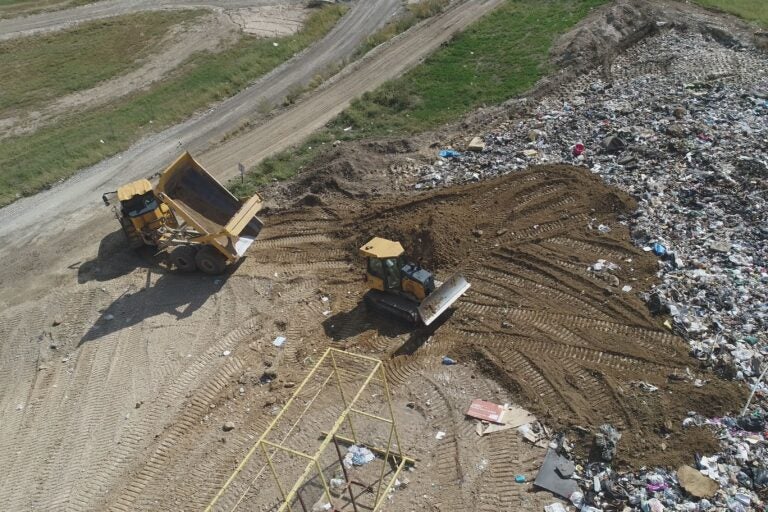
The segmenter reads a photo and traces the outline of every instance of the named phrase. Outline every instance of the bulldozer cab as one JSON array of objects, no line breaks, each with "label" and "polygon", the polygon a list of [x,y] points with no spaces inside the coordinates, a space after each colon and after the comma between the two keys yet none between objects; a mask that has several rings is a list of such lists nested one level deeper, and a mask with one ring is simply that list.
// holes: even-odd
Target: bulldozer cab
[{"label": "bulldozer cab", "polygon": [[404,263],[404,250],[402,246],[399,242],[394,242],[376,237],[360,248],[360,253],[367,258],[367,271],[369,286],[374,289],[396,291],[401,289],[401,269]]},{"label": "bulldozer cab", "polygon": [[401,287],[401,281],[400,269],[402,266],[401,258],[391,258],[381,259],[372,257],[368,259],[368,273],[382,280],[384,289],[391,290],[399,290]]}]

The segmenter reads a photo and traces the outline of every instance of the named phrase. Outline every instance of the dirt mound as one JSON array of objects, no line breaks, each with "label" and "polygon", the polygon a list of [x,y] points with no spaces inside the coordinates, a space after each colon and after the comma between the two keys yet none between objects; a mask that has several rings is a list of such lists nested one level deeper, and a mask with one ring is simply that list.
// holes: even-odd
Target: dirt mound
[{"label": "dirt mound", "polygon": [[[704,414],[721,414],[742,397],[737,385],[720,382],[699,390],[686,378],[687,372],[698,375],[696,361],[688,357],[686,344],[670,334],[651,316],[637,294],[655,280],[656,259],[631,245],[625,222],[636,206],[628,195],[605,187],[598,178],[579,168],[564,166],[539,167],[494,181],[433,192],[402,202],[377,201],[367,204],[368,211],[345,227],[351,235],[346,246],[351,253],[370,236],[377,234],[400,240],[419,262],[443,275],[460,270],[474,285],[450,320],[436,331],[418,334],[463,361],[480,361],[489,376],[504,384],[517,399],[558,428],[582,426],[592,429],[607,421],[626,431],[620,451],[621,461],[629,465],[688,462],[694,450],[712,448],[714,440],[698,432],[682,430],[679,425],[688,410],[708,409]],[[433,350],[391,360],[392,369],[436,361]],[[646,381],[662,389],[654,393],[643,392],[637,383]]]},{"label": "dirt mound", "polygon": [[[655,280],[656,258],[632,246],[626,224],[636,205],[628,195],[608,187],[584,169],[566,166],[543,166],[488,182],[430,192],[407,198],[389,197],[366,200],[355,212],[345,201],[342,208],[335,206],[334,191],[322,198],[324,212],[335,217],[337,225],[327,237],[338,240],[349,256],[372,235],[401,240],[414,259],[444,278],[457,270],[465,274],[473,285],[450,319],[437,329],[412,332],[399,348],[391,351],[390,369],[397,380],[407,383],[410,370],[440,363],[436,353],[451,353],[503,385],[516,399],[556,428],[586,427],[589,431],[608,421],[624,431],[619,457],[627,465],[689,462],[692,452],[714,448],[714,440],[704,432],[682,430],[680,422],[690,409],[713,415],[725,412],[742,399],[738,386],[697,371],[697,361],[688,357],[686,343],[671,334],[650,313],[637,295]],[[327,323],[325,334],[352,347],[369,347],[372,334],[392,333],[385,325],[369,324],[353,302],[352,311],[342,312]],[[324,292],[337,296],[360,297],[361,286]],[[693,377],[716,382],[699,389],[693,386]],[[661,388],[655,392],[643,391],[642,381]],[[294,210],[296,216],[314,215]],[[429,349],[420,346],[429,338]]]}]

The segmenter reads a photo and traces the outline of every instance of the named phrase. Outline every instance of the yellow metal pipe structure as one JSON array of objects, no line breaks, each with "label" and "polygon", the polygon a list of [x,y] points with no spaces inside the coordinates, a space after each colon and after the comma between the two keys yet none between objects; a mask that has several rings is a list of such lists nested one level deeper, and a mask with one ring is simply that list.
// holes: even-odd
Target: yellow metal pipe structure
[{"label": "yellow metal pipe structure", "polygon": [[[323,453],[332,439],[333,435],[341,426],[341,425],[346,419],[350,409],[348,407],[340,416],[335,423],[326,439],[323,441],[317,451],[316,457]],[[300,477],[287,496],[285,505],[281,506],[278,512],[284,511],[286,506],[294,498],[297,491],[307,477],[311,469],[312,463],[310,463]],[[362,385],[350,403],[350,407],[356,403],[356,402],[365,390],[375,372],[381,364],[381,362],[377,360],[377,366],[372,373]]]},{"label": "yellow metal pipe structure", "polygon": [[390,419],[389,419],[369,413],[356,409],[352,408],[350,411],[375,420],[390,424],[394,422]]},{"label": "yellow metal pipe structure", "polygon": [[205,512],[211,512],[212,508],[242,470],[245,465],[250,459],[261,443],[268,434],[282,417],[307,383],[310,381],[332,349],[328,349],[320,359],[297,389],[293,396],[289,400],[280,412],[273,420],[259,439],[249,451],[233,473],[205,510]]},{"label": "yellow metal pipe structure", "polygon": [[384,457],[384,461],[382,467],[377,488],[376,498],[375,498],[374,502],[378,502],[380,494],[382,482],[383,482],[385,472],[391,449],[392,437],[393,437],[394,421],[390,425],[390,431],[388,439],[386,453]]},{"label": "yellow metal pipe structure", "polygon": [[[331,372],[311,399],[304,408],[302,412],[286,434],[281,442],[284,442],[293,431],[293,429],[297,426],[301,419],[314,402],[315,400],[327,385],[330,380],[333,376]],[[243,493],[230,511],[231,512],[237,509],[248,491],[252,487],[254,482],[264,473],[264,471],[268,466],[264,465],[262,468],[252,480],[247,489]],[[277,449],[272,452],[272,456],[276,453]]]},{"label": "yellow metal pipe structure", "polygon": [[259,443],[262,449],[267,460],[267,463],[274,477],[277,484],[279,490],[284,501],[288,506],[288,510],[291,511],[290,505],[287,501],[286,495],[276,471],[272,463],[271,455],[269,456],[263,443]]},{"label": "yellow metal pipe structure", "polygon": [[382,374],[382,379],[384,383],[384,387],[386,399],[390,412],[390,416],[394,422],[392,424],[396,442],[398,447],[398,452],[402,459],[403,456],[402,451],[402,445],[394,421],[394,411],[392,406],[391,395],[388,383],[386,379],[386,374],[382,364],[380,367]]},{"label": "yellow metal pipe structure", "polygon": [[[342,386],[340,378],[338,369],[335,358],[335,355],[332,351],[331,358],[338,387],[345,409],[348,407]],[[349,425],[352,435],[353,439],[357,439],[353,424],[350,416],[347,416],[347,421]]]},{"label": "yellow metal pipe structure", "polygon": [[[369,448],[384,457],[382,469],[376,494],[373,512],[378,510],[387,494],[393,486],[397,476],[407,464],[415,464],[416,460],[403,455],[394,418],[394,412],[385,370],[381,361],[370,357],[329,348],[324,353],[288,401],[234,471],[205,510],[210,512],[245,466],[257,449],[261,448],[267,463],[249,485],[249,489],[268,467],[276,482],[283,501],[277,512],[292,512],[291,502],[296,498],[300,489],[304,486],[314,467],[320,478],[326,498],[332,504],[332,496],[320,463],[321,458],[333,438],[349,444],[357,444],[357,436],[354,430],[350,414],[355,413],[367,418],[390,425],[389,438],[385,449],[375,447]],[[323,365],[328,363],[329,356],[333,368],[311,400],[306,405],[281,442],[285,443],[293,430],[334,376],[341,394],[344,408],[337,417],[333,426],[325,436],[314,455],[310,455],[267,439],[291,406]],[[274,457],[280,451],[308,460],[305,469],[288,492],[283,486],[275,467]],[[385,395],[390,415],[389,419],[357,409],[354,406],[373,381],[383,382]],[[342,388],[341,376],[343,372],[365,378],[349,402]],[[338,366],[345,358],[374,363],[367,375],[345,370]],[[394,476],[382,491],[387,466],[390,459],[399,459]],[[352,430],[353,440],[336,434],[344,423],[348,421]],[[238,507],[249,490],[245,490],[232,510]],[[397,445],[397,451],[393,453],[392,447],[393,437]],[[267,446],[273,450],[270,455]]]}]

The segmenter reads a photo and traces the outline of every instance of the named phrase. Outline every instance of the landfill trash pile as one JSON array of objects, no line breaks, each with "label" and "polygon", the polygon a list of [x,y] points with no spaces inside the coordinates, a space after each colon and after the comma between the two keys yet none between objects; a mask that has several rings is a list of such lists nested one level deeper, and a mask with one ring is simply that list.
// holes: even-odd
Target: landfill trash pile
[{"label": "landfill trash pile", "polygon": [[[766,427],[768,383],[759,379],[768,364],[768,74],[768,54],[696,32],[679,32],[672,29],[647,38],[616,59],[609,72],[596,70],[528,108],[528,113],[505,123],[483,137],[484,149],[475,140],[471,151],[445,153],[434,164],[413,169],[415,189],[428,189],[482,180],[529,168],[533,165],[563,163],[583,166],[637,198],[638,210],[628,222],[636,244],[658,257],[660,283],[643,296],[653,314],[669,316],[665,324],[688,341],[693,356],[730,378],[742,380],[756,392],[745,417],[706,419],[690,414],[683,425],[711,425],[718,433],[724,451],[710,458],[696,454],[697,468],[664,469],[621,475],[611,470],[609,461],[619,434],[607,426],[600,435],[605,461],[580,467],[575,474],[584,492],[572,502],[578,510],[623,510],[618,503],[640,511],[681,510],[765,510],[768,458]],[[598,273],[616,263],[600,260],[590,270]],[[611,226],[596,223],[584,227],[608,233]],[[718,490],[708,497],[709,481],[717,483]],[[636,293],[628,285],[623,292]],[[696,378],[697,387],[707,383]]]},{"label": "landfill trash pile", "polygon": [[[613,62],[610,79],[600,69],[570,84],[568,93],[554,94],[530,108],[529,116],[507,122],[484,137],[484,151],[457,153],[415,170],[416,189],[426,189],[491,178],[538,164],[566,163],[584,166],[614,185],[632,194],[640,204],[635,217],[630,221],[636,244],[659,257],[661,283],[645,297],[652,312],[671,315],[671,327],[689,341],[693,354],[705,364],[723,369],[729,377],[741,379],[754,386],[764,365],[768,341],[768,207],[768,56],[758,50],[736,46],[728,47],[699,33],[681,33],[671,30],[641,42]],[[768,393],[768,385],[761,383],[757,392],[761,397]],[[612,262],[600,261],[595,264],[597,270],[611,266]],[[607,233],[611,226],[599,225],[590,228]]]},{"label": "landfill trash pile", "polygon": [[734,418],[707,419],[694,415],[684,420],[686,425],[711,425],[729,448],[723,453],[709,457],[696,454],[696,467],[684,466],[675,470],[659,468],[630,474],[620,474],[612,470],[608,464],[594,463],[578,467],[577,474],[583,490],[571,496],[571,501],[580,510],[621,509],[626,503],[634,510],[648,511],[677,510],[687,511],[726,510],[733,512],[745,512],[751,510],[765,510],[768,491],[768,451],[765,419],[756,415]]}]

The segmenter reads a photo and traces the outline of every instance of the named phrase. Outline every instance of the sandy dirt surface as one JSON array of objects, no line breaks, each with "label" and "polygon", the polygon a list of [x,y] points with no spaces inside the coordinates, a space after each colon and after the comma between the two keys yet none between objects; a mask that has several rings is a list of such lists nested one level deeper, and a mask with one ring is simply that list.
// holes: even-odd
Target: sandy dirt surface
[{"label": "sandy dirt surface", "polygon": [[[679,419],[690,410],[715,416],[742,402],[743,390],[699,369],[684,343],[651,316],[636,294],[654,281],[655,261],[631,244],[625,222],[635,206],[630,197],[607,187],[584,170],[565,166],[539,167],[492,181],[421,194],[413,193],[397,167],[434,151],[425,140],[366,142],[339,147],[322,166],[263,192],[276,206],[263,212],[266,227],[244,261],[225,276],[180,275],[154,260],[151,254],[128,252],[116,223],[104,209],[94,209],[103,188],[139,174],[117,157],[59,187],[0,211],[4,266],[0,267],[0,425],[0,498],[9,510],[199,510],[206,505],[324,349],[331,346],[383,358],[390,378],[405,451],[420,459],[407,487],[393,494],[385,510],[541,510],[552,496],[514,482],[515,474],[533,478],[544,454],[510,431],[480,438],[463,413],[472,398],[519,403],[552,428],[565,429],[583,450],[589,449],[591,438],[586,432],[607,421],[624,430],[617,458],[619,466],[690,463],[694,452],[713,452],[718,444],[707,431],[681,430]],[[443,279],[460,270],[473,285],[451,313],[429,328],[415,329],[369,313],[361,305],[363,268],[355,250],[373,234],[400,239],[416,258]],[[220,502],[226,511],[242,497],[247,510],[270,505],[277,495],[267,480],[255,480],[265,492],[252,492],[258,461]],[[150,140],[122,158],[157,171],[155,156],[175,153],[169,145],[154,154]],[[309,124],[331,106],[309,99],[284,114]],[[255,153],[280,146],[283,127],[258,139],[245,134],[241,143]],[[417,34],[440,34],[470,19],[450,11]],[[427,44],[407,35],[369,62]],[[587,270],[600,258],[618,264],[612,277]],[[223,155],[206,157],[211,169],[224,177],[230,172]],[[320,418],[301,429],[305,440],[317,435]],[[663,391],[650,397],[636,381],[655,383]],[[596,222],[613,227],[606,235],[587,227]],[[271,345],[276,335],[288,338],[282,350]],[[710,379],[710,385],[696,389],[691,378]],[[443,354],[458,360],[457,366],[442,366]],[[271,384],[262,383],[266,371],[276,374]],[[236,423],[231,433],[221,430],[227,420]],[[335,86],[350,88],[342,77]],[[635,294],[621,291],[629,283]]]},{"label": "sandy dirt surface", "polygon": [[[482,184],[419,195],[367,198],[366,189],[378,181],[382,194],[387,182],[342,159],[297,183],[293,201],[265,215],[267,226],[243,263],[228,277],[179,275],[153,263],[150,256],[126,252],[119,232],[94,230],[90,240],[100,240],[98,256],[92,258],[74,242],[59,247],[67,264],[61,285],[33,300],[4,309],[1,320],[3,344],[1,356],[8,378],[2,399],[2,450],[7,468],[2,498],[16,509],[52,509],[65,502],[73,509],[158,510],[198,509],[206,503],[322,350],[330,345],[384,358],[392,382],[406,450],[421,460],[408,488],[393,495],[392,511],[408,504],[432,510],[522,510],[538,509],[552,497],[513,482],[511,473],[534,477],[543,453],[508,432],[478,439],[463,412],[472,398],[518,402],[555,428],[593,428],[607,420],[624,430],[618,458],[624,464],[691,462],[692,451],[712,449],[715,440],[695,431],[681,431],[676,420],[689,409],[717,415],[742,398],[738,390],[727,382],[696,389],[691,381],[670,382],[669,375],[699,374],[684,342],[668,333],[634,294],[622,293],[619,285],[647,286],[653,280],[654,260],[632,246],[620,221],[632,211],[633,202],[582,170],[568,167],[543,167]],[[360,301],[364,288],[356,248],[374,233],[398,239],[441,279],[461,270],[474,286],[448,317],[428,329],[415,329],[366,312]],[[618,284],[586,270],[600,258],[619,263]],[[664,389],[652,399],[632,382],[648,381]],[[616,227],[606,236],[586,227],[592,219]],[[283,350],[270,346],[277,334],[289,339]],[[226,435],[220,429],[226,420],[243,426]],[[271,385],[262,385],[261,376],[268,370],[278,375]],[[460,361],[455,368],[440,365],[442,354]],[[333,178],[343,169],[351,186]],[[438,430],[447,433],[442,441],[433,438]],[[305,426],[305,437],[319,434]]]}]

